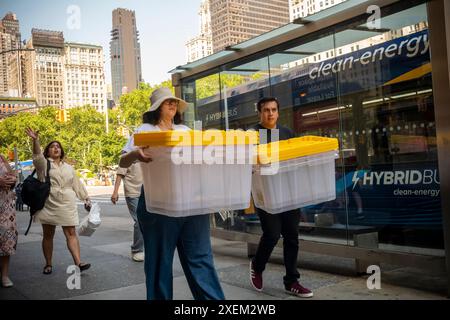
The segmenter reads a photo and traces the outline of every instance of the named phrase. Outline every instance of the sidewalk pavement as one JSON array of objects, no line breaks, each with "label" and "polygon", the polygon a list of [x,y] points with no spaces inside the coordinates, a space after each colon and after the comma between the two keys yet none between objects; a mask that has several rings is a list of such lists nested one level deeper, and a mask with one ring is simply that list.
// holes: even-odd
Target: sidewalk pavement
[{"label": "sidewalk pavement", "polygon": [[[16,285],[12,288],[0,288],[0,299],[57,299],[88,300],[106,299],[140,300],[145,299],[145,280],[143,263],[133,262],[130,258],[130,247],[132,236],[132,222],[123,199],[115,206],[108,203],[111,187],[101,189],[89,190],[94,201],[100,200],[102,211],[102,224],[92,237],[80,237],[82,260],[91,263],[93,267],[81,275],[81,289],[67,289],[67,280],[70,275],[66,273],[67,267],[73,263],[66,246],[65,239],[60,228],[57,229],[54,242],[53,271],[52,275],[42,275],[44,263],[41,247],[42,231],[40,225],[33,224],[28,236],[23,235],[26,228],[29,216],[27,212],[17,212],[17,218],[20,236],[16,254],[11,258],[10,277]],[[299,268],[301,275],[301,283],[314,291],[314,299],[363,299],[446,299],[446,280],[444,275],[428,275],[420,270],[381,265],[381,289],[368,290],[366,283],[367,276],[363,277],[354,274],[353,261],[348,259],[305,253],[301,253]],[[249,281],[249,264],[245,243],[212,238],[216,267],[227,300],[260,300],[301,299],[285,294],[282,282],[284,271],[282,263],[282,252],[279,248],[275,250],[264,274],[264,291],[260,293],[253,290]],[[191,300],[192,296],[189,289],[177,256],[175,255],[173,271],[174,277],[174,300]],[[81,219],[86,213],[80,204],[79,209]]]}]

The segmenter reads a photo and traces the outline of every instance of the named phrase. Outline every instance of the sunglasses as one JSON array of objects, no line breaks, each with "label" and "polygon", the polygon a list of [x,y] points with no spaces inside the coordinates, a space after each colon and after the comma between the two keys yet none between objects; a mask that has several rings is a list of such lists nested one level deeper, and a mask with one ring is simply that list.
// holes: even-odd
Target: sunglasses
[{"label": "sunglasses", "polygon": [[165,101],[164,100],[164,104],[170,105],[174,105],[178,106],[179,102],[178,100],[174,99],[169,99]]}]

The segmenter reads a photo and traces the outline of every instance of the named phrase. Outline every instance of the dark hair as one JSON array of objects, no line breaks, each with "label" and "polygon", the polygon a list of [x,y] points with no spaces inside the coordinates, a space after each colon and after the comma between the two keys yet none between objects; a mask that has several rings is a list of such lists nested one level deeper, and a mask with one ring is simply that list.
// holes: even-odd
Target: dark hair
[{"label": "dark hair", "polygon": [[[158,110],[145,112],[143,115],[143,123],[146,123],[151,124],[156,126],[160,121],[161,117],[161,106],[157,109]],[[173,120],[174,120],[174,124],[180,124],[182,121],[181,115],[179,111],[177,110]]]},{"label": "dark hair", "polygon": [[265,97],[261,99],[260,99],[257,104],[257,109],[260,113],[264,104],[268,103],[269,102],[276,102],[277,106],[277,110],[279,110],[279,104],[278,100],[274,97]]},{"label": "dark hair", "polygon": [[55,140],[51,142],[45,147],[44,152],[43,154],[45,158],[49,158],[49,151],[50,147],[53,143],[57,143],[59,146],[61,150],[61,154],[60,159],[62,160],[64,158],[65,154],[64,150],[61,143],[60,142]]}]

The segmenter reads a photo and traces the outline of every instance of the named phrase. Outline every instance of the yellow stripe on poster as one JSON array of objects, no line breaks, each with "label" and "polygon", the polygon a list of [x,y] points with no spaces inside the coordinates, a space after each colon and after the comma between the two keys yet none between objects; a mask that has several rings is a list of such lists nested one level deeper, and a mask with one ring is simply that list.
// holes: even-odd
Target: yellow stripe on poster
[{"label": "yellow stripe on poster", "polygon": [[392,85],[392,84],[410,80],[421,77],[431,72],[432,70],[431,64],[430,62],[403,74],[385,83],[384,85]]}]

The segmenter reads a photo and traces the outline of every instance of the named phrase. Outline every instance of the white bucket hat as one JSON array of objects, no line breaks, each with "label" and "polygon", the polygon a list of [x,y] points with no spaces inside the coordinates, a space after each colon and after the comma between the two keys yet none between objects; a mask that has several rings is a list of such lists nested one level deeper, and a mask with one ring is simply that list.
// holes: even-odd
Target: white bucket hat
[{"label": "white bucket hat", "polygon": [[149,112],[157,110],[164,101],[169,99],[173,99],[179,101],[178,107],[178,111],[181,113],[179,114],[183,113],[187,106],[187,103],[183,100],[174,96],[169,88],[165,87],[161,87],[153,91],[151,96],[150,97],[151,106],[149,110]]}]

